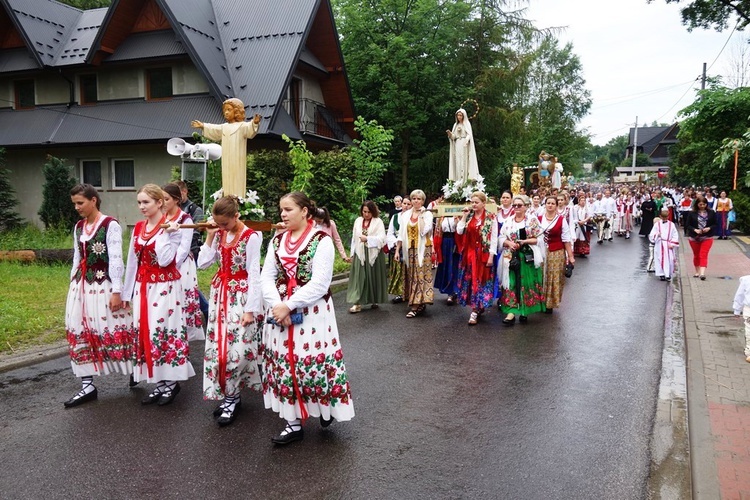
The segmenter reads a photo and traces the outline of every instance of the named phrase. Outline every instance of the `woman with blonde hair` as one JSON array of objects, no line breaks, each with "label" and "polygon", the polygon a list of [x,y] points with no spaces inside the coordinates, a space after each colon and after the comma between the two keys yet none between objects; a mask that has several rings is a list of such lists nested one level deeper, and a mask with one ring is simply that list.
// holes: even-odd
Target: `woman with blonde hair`
[{"label": "woman with blonde hair", "polygon": [[427,305],[433,303],[434,297],[431,254],[432,256],[432,243],[433,217],[431,212],[425,210],[424,204],[426,199],[425,193],[418,189],[411,192],[412,208],[403,213],[397,243],[396,259],[401,259],[400,251],[403,247],[403,259],[406,265],[405,296],[411,308],[405,317],[413,318],[423,313]]},{"label": "woman with blonde hair", "polygon": [[179,382],[196,375],[189,360],[189,347],[181,303],[183,295],[176,258],[182,237],[177,222],[169,222],[167,228],[160,227],[167,222],[163,212],[165,195],[162,189],[154,184],[146,184],[137,193],[138,206],[145,219],[136,223],[130,239],[123,298],[132,303],[135,338],[136,364],[133,376],[135,382],[144,381],[156,384],[156,388],[140,402],[145,405],[154,404],[161,406],[170,404],[180,391]]}]

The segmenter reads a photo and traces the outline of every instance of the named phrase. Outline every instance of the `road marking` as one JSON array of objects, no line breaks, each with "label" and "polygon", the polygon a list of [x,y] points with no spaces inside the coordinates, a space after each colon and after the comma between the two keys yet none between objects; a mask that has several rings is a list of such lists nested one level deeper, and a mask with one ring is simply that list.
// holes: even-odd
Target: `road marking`
[{"label": "road marking", "polygon": [[744,236],[739,236],[738,238],[743,242],[746,244],[750,245],[750,237]]}]

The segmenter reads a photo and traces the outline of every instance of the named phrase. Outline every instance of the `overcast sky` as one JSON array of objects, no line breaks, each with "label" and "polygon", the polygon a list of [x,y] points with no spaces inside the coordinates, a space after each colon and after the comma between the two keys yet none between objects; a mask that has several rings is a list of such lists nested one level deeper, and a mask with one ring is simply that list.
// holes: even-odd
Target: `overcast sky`
[{"label": "overcast sky", "polygon": [[689,32],[682,24],[678,5],[666,4],[664,0],[656,0],[651,5],[642,0],[530,0],[526,17],[534,21],[537,27],[565,26],[565,30],[558,36],[562,42],[571,42],[582,64],[586,86],[591,92],[593,102],[590,113],[580,124],[592,134],[592,143],[602,145],[615,136],[626,134],[638,116],[639,126],[655,121],[673,123],[679,110],[693,102],[696,89],[700,89],[700,81],[694,81],[700,76],[704,61],[710,66],[708,76],[730,75],[731,61],[738,58],[737,44],[746,38],[746,32],[735,32],[722,53],[722,48],[730,37],[731,27],[723,32],[700,30]]}]

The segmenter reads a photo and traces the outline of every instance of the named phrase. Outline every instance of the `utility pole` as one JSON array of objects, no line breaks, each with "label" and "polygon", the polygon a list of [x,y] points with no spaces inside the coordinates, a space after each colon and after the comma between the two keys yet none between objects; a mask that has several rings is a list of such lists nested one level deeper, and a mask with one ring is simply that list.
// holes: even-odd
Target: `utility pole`
[{"label": "utility pole", "polygon": [[635,175],[636,164],[637,148],[637,135],[638,121],[638,117],[636,116],[633,145],[632,162],[631,175]]},{"label": "utility pole", "polygon": [[707,65],[704,61],[703,66],[702,76],[701,83],[701,90],[705,90],[706,78]]}]

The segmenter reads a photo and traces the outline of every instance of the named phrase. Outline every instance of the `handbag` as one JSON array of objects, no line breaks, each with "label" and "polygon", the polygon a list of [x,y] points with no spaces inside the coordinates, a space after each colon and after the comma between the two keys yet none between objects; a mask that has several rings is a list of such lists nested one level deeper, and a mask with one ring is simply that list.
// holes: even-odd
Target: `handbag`
[{"label": "handbag", "polygon": [[533,251],[529,245],[523,245],[525,246],[521,247],[520,252],[523,256],[524,262],[527,264],[533,264],[534,262],[534,255]]},{"label": "handbag", "polygon": [[572,275],[574,269],[574,265],[573,264],[567,263],[565,266],[564,274],[566,278],[570,278]]},{"label": "handbag", "polygon": [[520,261],[516,253],[514,253],[511,258],[509,262],[509,270],[513,271],[517,271],[520,270]]}]

